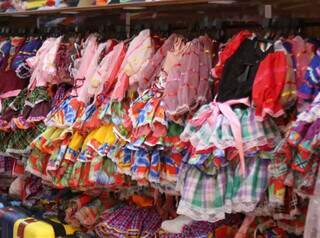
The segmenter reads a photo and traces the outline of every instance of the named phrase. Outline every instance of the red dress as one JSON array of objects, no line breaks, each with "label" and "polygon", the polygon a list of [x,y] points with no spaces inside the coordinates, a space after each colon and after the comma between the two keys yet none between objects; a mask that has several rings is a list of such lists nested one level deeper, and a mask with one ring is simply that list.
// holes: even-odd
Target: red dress
[{"label": "red dress", "polygon": [[225,62],[234,54],[243,42],[244,40],[253,36],[253,33],[248,31],[241,31],[227,43],[224,49],[219,53],[218,62],[214,67],[211,72],[214,78],[218,78],[219,79],[221,78]]},{"label": "red dress", "polygon": [[256,114],[257,118],[263,120],[267,114],[274,117],[278,117],[284,114],[284,110],[280,98],[285,85],[288,68],[288,63],[286,57],[285,52],[279,51],[277,52],[269,53],[266,57],[260,64],[254,81],[252,94],[252,98],[254,103],[256,107]]}]

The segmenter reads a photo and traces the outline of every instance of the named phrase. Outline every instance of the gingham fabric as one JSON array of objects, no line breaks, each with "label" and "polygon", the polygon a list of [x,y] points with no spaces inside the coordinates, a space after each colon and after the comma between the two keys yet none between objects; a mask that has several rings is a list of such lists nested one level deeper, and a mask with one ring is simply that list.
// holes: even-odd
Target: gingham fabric
[{"label": "gingham fabric", "polygon": [[13,168],[15,159],[10,157],[2,156],[0,156],[0,173],[7,172],[11,172]]},{"label": "gingham fabric", "polygon": [[161,224],[161,218],[154,208],[140,208],[133,206],[124,206],[111,213],[101,215],[103,218],[101,223],[96,226],[95,230],[98,236],[102,238],[111,237],[123,238],[132,237],[150,238],[154,237],[157,232],[160,228]]},{"label": "gingham fabric", "polygon": [[211,222],[215,222],[225,218],[225,213],[238,212],[249,212],[253,211],[257,204],[261,199],[267,188],[268,182],[267,170],[269,162],[267,159],[255,158],[246,158],[246,162],[247,170],[245,176],[240,176],[239,165],[237,165],[234,169],[231,164],[220,169],[217,175],[210,175],[201,170],[197,167],[193,166],[188,167],[182,179],[184,180],[181,189],[181,199],[178,208],[178,213],[188,216],[195,220],[207,220]]},{"label": "gingham fabric", "polygon": [[[210,235],[221,228],[234,226],[235,228],[239,227],[243,220],[243,216],[240,214],[231,214],[233,215],[228,215],[227,214],[226,219],[213,223],[212,223],[205,221],[194,221],[190,224],[184,226],[182,229],[181,233],[177,234],[163,232],[159,231],[159,238],[206,238],[210,237]],[[227,234],[221,234],[220,232],[218,233],[222,236],[218,236],[219,238],[226,237]],[[216,236],[211,236],[214,237]]]},{"label": "gingham fabric", "polygon": [[[216,147],[222,149],[236,146],[234,135],[233,135],[230,122],[223,114],[219,114],[214,118],[209,117],[202,123],[200,127],[196,127],[193,125],[193,121],[200,117],[204,111],[210,109],[210,103],[201,107],[199,111],[195,115],[187,124],[180,138],[185,141],[190,141],[196,151]],[[237,108],[233,109],[233,110],[240,122],[241,126],[242,140],[244,149],[247,150],[253,147],[267,145],[274,146],[280,141],[280,133],[276,125],[271,119],[260,122],[256,120],[255,113],[252,108],[241,109]]]}]

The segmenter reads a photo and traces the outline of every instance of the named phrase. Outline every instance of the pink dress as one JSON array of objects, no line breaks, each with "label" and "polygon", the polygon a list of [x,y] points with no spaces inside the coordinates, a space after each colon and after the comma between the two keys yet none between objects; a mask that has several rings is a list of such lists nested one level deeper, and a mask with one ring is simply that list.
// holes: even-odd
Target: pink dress
[{"label": "pink dress", "polygon": [[[79,61],[74,73],[75,80],[74,81],[74,86],[70,97],[62,102],[60,106],[56,109],[50,112],[45,121],[47,126],[62,128],[70,128],[74,123],[77,118],[81,117],[84,110],[86,104],[90,98],[87,96],[88,94],[87,88],[85,86],[87,79],[89,82],[89,78],[85,78],[90,70],[89,67],[93,58],[98,47],[97,40],[96,36],[90,35],[86,41],[84,45],[83,53]],[[78,96],[81,95],[81,97]]]},{"label": "pink dress", "polygon": [[87,74],[89,71],[89,67],[93,58],[98,47],[97,39],[95,35],[90,35],[87,39],[84,45],[83,53],[79,62],[78,68],[77,69],[74,75],[75,83],[74,88],[71,94],[72,96],[76,96],[80,95],[85,96],[86,92],[85,83],[86,80],[90,80],[85,78]]},{"label": "pink dress", "polygon": [[[119,111],[118,109],[113,109],[111,105],[111,113],[108,112],[108,106],[106,106],[106,110],[103,110],[103,114],[102,118],[104,118],[105,114],[109,114],[113,113],[111,119],[115,125],[114,131],[119,137],[124,138],[130,137],[131,132],[133,137],[138,137],[142,134],[147,134],[148,130],[150,133],[150,126],[154,121],[160,125],[151,127],[155,129],[156,133],[161,134],[166,130],[162,124],[166,124],[164,116],[163,103],[161,102],[162,92],[169,72],[181,58],[181,52],[185,45],[182,37],[175,35],[173,35],[168,38],[157,52],[149,61],[149,62],[138,74],[140,78],[139,82],[139,89],[143,86],[140,82],[150,82],[150,87],[142,93],[140,97],[139,97],[131,103],[130,107],[124,103],[122,105],[123,110]],[[138,117],[145,113],[149,115],[143,116],[144,120],[139,120]],[[135,131],[132,131],[132,127],[136,127]],[[149,76],[151,80],[147,80]],[[142,108],[147,107],[147,110]]]},{"label": "pink dress", "polygon": [[83,85],[79,91],[78,99],[83,102],[88,102],[91,97],[91,95],[89,92],[89,86],[91,83],[91,79],[93,76],[98,67],[100,57],[102,56],[107,49],[106,48],[107,44],[106,43],[103,43],[99,44],[92,58],[87,71],[84,77],[85,77],[85,79]]},{"label": "pink dress", "polygon": [[89,94],[93,96],[103,93],[104,95],[108,95],[113,87],[116,81],[116,77],[118,73],[123,60],[125,56],[125,46],[124,42],[121,42],[114,47],[113,47],[112,51],[107,54],[103,59],[90,79],[90,82],[88,86],[88,90]]},{"label": "pink dress", "polygon": [[212,41],[206,37],[202,37],[189,42],[188,42],[182,54],[182,57],[169,74],[167,79],[163,99],[165,104],[166,114],[172,117],[178,116],[193,111],[201,104],[211,99],[207,96],[210,95],[209,81],[209,75],[211,64],[211,51]]},{"label": "pink dress", "polygon": [[138,79],[137,74],[142,67],[150,60],[154,53],[154,47],[151,35],[150,30],[143,30],[131,41],[125,57],[121,66],[117,81],[114,89],[111,96],[112,100],[118,101],[122,101],[129,87],[129,81],[134,82]]},{"label": "pink dress", "polygon": [[137,75],[137,78],[139,78],[138,85],[138,91],[140,95],[154,83],[162,67],[162,63],[168,52],[173,49],[174,45],[178,42],[178,39],[180,39],[176,34],[172,34],[164,43],[161,47],[154,55],[147,65],[140,70]]},{"label": "pink dress", "polygon": [[202,104],[207,102],[212,99],[211,90],[209,86],[209,81],[210,71],[212,67],[212,57],[211,57],[213,50],[213,40],[206,36],[200,36],[199,39],[202,44],[203,48],[200,51],[199,59],[200,63],[199,81],[198,85],[197,94],[197,99],[196,97],[197,104],[202,105]]},{"label": "pink dress", "polygon": [[101,108],[102,107],[107,105],[109,100],[109,95],[116,81],[116,77],[118,74],[120,67],[125,55],[125,46],[123,42],[121,42],[114,47],[102,60],[91,77],[90,78],[88,86],[88,94],[95,99],[92,104],[88,105],[85,112],[81,118],[78,118],[73,127],[79,129],[89,131],[95,129],[101,125],[101,121],[99,115]]},{"label": "pink dress", "polygon": [[37,87],[47,87],[49,83],[53,84],[58,81],[56,77],[57,73],[57,70],[54,63],[58,49],[62,39],[62,36],[57,38],[49,38],[44,42],[42,46],[34,57],[27,59],[27,63],[32,71],[32,76],[31,76],[28,88],[29,90],[33,90]]}]

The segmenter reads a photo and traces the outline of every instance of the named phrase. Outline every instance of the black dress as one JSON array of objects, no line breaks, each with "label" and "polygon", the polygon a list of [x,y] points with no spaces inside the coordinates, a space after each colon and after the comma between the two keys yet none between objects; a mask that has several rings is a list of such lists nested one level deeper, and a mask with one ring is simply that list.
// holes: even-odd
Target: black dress
[{"label": "black dress", "polygon": [[246,39],[240,46],[237,50],[226,62],[223,69],[222,76],[219,83],[218,88],[217,102],[223,102],[227,101],[231,99],[238,99],[252,96],[251,95],[252,87],[258,68],[259,64],[268,54],[268,53],[273,52],[273,47],[269,47],[269,49],[263,52],[259,47],[258,41],[255,39]]}]

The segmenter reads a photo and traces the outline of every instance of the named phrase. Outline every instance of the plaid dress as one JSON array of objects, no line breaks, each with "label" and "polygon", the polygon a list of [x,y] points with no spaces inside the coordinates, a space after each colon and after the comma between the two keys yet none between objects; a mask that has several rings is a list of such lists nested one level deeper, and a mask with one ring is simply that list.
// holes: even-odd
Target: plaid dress
[{"label": "plaid dress", "polygon": [[44,131],[46,127],[45,127],[44,123],[40,122],[32,127],[25,130],[21,129],[11,132],[11,135],[9,143],[8,142],[6,152],[7,154],[18,155],[28,155],[31,149],[30,147],[30,143],[40,134]]},{"label": "plaid dress", "polygon": [[151,238],[155,236],[156,232],[160,229],[161,223],[161,218],[154,208],[139,208],[132,206],[125,206],[118,209],[113,212],[106,215],[102,214],[103,221],[96,226],[95,231],[99,237],[103,238],[106,237],[115,237],[119,238],[136,237]]},{"label": "plaid dress", "polygon": [[226,213],[239,212],[252,212],[265,193],[268,185],[267,170],[269,161],[265,158],[260,158],[258,154],[256,157],[246,158],[246,164],[247,170],[245,176],[241,176],[239,170],[240,170],[239,165],[234,166],[230,163],[226,166],[221,168],[217,174],[211,175],[195,166],[188,166],[184,173],[180,178],[182,181],[180,186],[181,199],[178,208],[178,213],[188,216],[195,220],[206,220],[212,222],[224,219]]},{"label": "plaid dress", "polygon": [[[199,238],[218,237],[220,238],[225,237],[231,237],[231,234],[228,236],[228,232],[223,232],[221,235],[221,228],[231,228],[236,229],[239,227],[243,220],[243,216],[240,214],[231,214],[233,215],[228,215],[227,214],[226,219],[213,223],[212,223],[205,221],[194,221],[190,224],[183,226],[181,233],[177,234],[170,233],[166,233],[161,231],[159,233],[159,238]],[[209,236],[213,233],[216,233],[217,236]]]},{"label": "plaid dress", "polygon": [[11,173],[14,166],[15,159],[11,157],[0,156],[0,173],[10,172]]},{"label": "plaid dress", "polygon": [[[228,118],[221,113],[215,114],[211,105],[207,104],[202,106],[192,119],[187,124],[181,136],[182,141],[190,141],[195,150],[204,150],[213,147],[224,149],[230,147],[236,147],[235,137],[231,128],[231,123]],[[233,111],[240,122],[241,126],[242,141],[244,149],[245,150],[259,146],[270,145],[268,146],[273,147],[278,143],[281,138],[278,128],[272,120],[267,120],[260,122],[255,118],[255,111],[251,108],[242,109],[236,107]],[[199,118],[205,118],[199,124],[195,125],[195,121],[202,120]],[[204,113],[208,115],[203,116]]]}]

